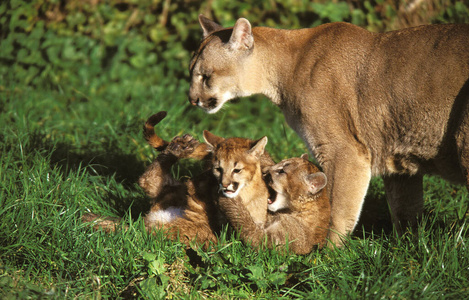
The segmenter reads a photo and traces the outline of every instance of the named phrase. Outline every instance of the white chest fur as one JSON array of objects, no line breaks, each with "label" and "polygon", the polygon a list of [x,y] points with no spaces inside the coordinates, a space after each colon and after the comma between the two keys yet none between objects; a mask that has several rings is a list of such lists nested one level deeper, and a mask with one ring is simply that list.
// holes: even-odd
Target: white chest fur
[{"label": "white chest fur", "polygon": [[161,223],[166,224],[170,223],[176,219],[182,217],[184,214],[183,209],[182,209],[178,207],[168,207],[167,209],[154,212],[150,212],[146,217],[146,219],[150,222]]}]

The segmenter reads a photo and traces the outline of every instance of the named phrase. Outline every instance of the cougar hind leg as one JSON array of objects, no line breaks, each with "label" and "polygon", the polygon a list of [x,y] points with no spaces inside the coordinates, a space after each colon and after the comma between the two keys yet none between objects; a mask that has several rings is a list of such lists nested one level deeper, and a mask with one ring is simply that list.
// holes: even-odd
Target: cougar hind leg
[{"label": "cougar hind leg", "polygon": [[423,175],[391,175],[383,178],[387,199],[391,212],[392,221],[399,236],[400,235],[404,234],[407,228],[410,228],[416,235],[418,228],[418,221],[422,214],[423,210]]}]

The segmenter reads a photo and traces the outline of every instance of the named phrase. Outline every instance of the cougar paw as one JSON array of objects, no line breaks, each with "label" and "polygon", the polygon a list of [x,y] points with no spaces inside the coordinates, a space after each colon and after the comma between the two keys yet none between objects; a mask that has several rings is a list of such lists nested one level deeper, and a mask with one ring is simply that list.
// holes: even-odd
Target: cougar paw
[{"label": "cougar paw", "polygon": [[178,136],[174,138],[173,139],[168,146],[165,151],[167,154],[171,154],[179,158],[182,158],[187,157],[192,153],[193,153],[199,144],[199,143],[194,137],[189,134],[186,134],[182,136]]}]

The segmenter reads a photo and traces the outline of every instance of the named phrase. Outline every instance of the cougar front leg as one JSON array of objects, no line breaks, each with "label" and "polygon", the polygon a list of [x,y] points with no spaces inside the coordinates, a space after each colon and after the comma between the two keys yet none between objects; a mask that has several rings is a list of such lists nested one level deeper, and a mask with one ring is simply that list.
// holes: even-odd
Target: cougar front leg
[{"label": "cougar front leg", "polygon": [[358,221],[364,200],[371,177],[371,166],[368,158],[364,155],[357,155],[353,151],[349,152],[343,151],[332,160],[331,164],[323,166],[325,172],[328,179],[328,190],[331,197],[331,225],[329,237],[330,242],[338,246],[343,245],[343,238],[353,230]]},{"label": "cougar front leg", "polygon": [[391,175],[383,178],[384,182],[387,200],[390,208],[393,223],[399,235],[403,234],[409,225],[413,232],[417,233],[418,219],[421,215],[423,210],[423,176],[419,175],[415,175],[411,176],[407,175]]}]

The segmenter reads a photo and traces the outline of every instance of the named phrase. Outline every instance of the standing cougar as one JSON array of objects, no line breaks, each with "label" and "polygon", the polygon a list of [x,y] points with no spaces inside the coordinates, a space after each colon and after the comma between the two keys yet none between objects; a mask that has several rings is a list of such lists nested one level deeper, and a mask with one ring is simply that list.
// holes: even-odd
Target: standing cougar
[{"label": "standing cougar", "polygon": [[201,15],[199,19],[204,37],[190,64],[191,85],[189,94],[190,102],[211,113],[217,112],[225,103],[233,98],[255,94],[264,94],[283,111],[287,122],[307,144],[326,174],[332,203],[331,241],[340,246],[342,237],[353,230],[357,222],[371,177],[381,175],[384,179],[386,193],[394,223],[400,234],[408,224],[415,229],[418,217],[423,211],[423,174],[437,174],[451,181],[468,184],[469,152],[469,80],[469,25],[429,25],[382,33],[373,33],[348,23],[331,23],[309,29],[285,30],[261,27],[252,28],[248,20],[240,17],[233,28],[224,28]]}]

